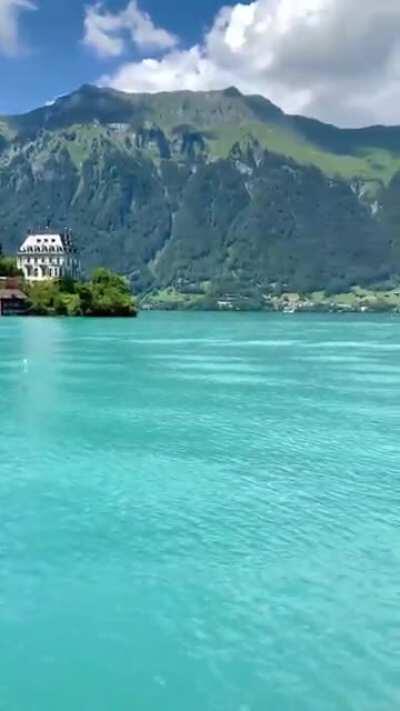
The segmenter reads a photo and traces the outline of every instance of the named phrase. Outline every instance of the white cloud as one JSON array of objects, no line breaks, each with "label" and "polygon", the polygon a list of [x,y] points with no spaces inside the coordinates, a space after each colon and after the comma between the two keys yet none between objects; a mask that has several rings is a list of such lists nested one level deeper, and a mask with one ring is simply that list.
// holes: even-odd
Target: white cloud
[{"label": "white cloud", "polygon": [[141,49],[148,49],[165,50],[170,49],[178,43],[176,37],[165,30],[155,26],[150,16],[139,8],[137,0],[130,0],[125,9],[118,13],[112,13],[105,11],[102,2],[86,8],[84,42],[98,52],[103,57],[116,57],[121,55],[126,47],[126,37],[129,36],[134,45]]},{"label": "white cloud", "polygon": [[124,39],[120,36],[121,28],[121,24],[120,17],[102,12],[99,5],[86,8],[85,25],[85,32],[84,43],[93,48],[102,56],[120,56],[124,49]]},{"label": "white cloud", "polygon": [[18,29],[18,21],[20,12],[24,10],[32,10],[36,9],[35,4],[29,0],[0,0],[0,54],[4,54],[12,56],[17,54],[21,48]]},{"label": "white cloud", "polygon": [[123,64],[114,75],[102,78],[99,82],[124,91],[156,91],[186,89],[201,90],[218,89],[233,85],[245,93],[263,94],[289,112],[300,112],[344,125],[357,125],[375,122],[400,122],[400,0],[338,0],[255,0],[251,3],[222,8],[200,43],[186,50],[171,49],[158,59],[150,58]]}]

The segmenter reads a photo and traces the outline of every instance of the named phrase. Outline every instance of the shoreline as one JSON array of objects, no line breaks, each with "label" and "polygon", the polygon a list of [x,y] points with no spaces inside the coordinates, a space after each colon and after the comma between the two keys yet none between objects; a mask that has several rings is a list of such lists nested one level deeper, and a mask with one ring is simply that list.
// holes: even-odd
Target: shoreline
[{"label": "shoreline", "polygon": [[179,292],[172,287],[156,292],[152,292],[138,296],[138,305],[141,310],[156,310],[161,311],[176,310],[181,311],[258,312],[291,314],[302,313],[400,313],[400,287],[368,289],[355,286],[347,292],[335,294],[328,294],[324,291],[313,292],[308,294],[302,294],[294,292],[287,292],[279,294],[254,292],[250,294],[230,293],[214,295],[203,293],[191,293]]},{"label": "shoreline", "polygon": [[333,310],[321,309],[299,310],[291,312],[277,309],[263,309],[255,308],[241,309],[237,308],[229,309],[207,308],[173,308],[158,306],[160,307],[145,308],[140,309],[139,312],[176,313],[213,313],[238,314],[255,313],[260,314],[293,316],[304,315],[353,315],[357,314],[362,315],[400,315],[400,310],[387,310],[375,309],[363,310],[357,309]]}]

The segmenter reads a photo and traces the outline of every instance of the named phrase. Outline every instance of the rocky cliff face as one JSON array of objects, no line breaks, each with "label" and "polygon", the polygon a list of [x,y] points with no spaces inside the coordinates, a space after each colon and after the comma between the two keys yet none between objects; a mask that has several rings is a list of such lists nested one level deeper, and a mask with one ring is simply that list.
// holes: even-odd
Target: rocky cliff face
[{"label": "rocky cliff face", "polygon": [[339,290],[354,284],[378,281],[400,272],[399,257],[400,129],[373,129],[347,132],[304,119],[287,117],[280,110],[259,97],[242,97],[236,90],[198,94],[183,93],[139,97],[85,87],[80,92],[59,100],[55,105],[21,117],[0,120],[0,240],[7,251],[14,252],[27,228],[38,228],[49,221],[53,227],[72,227],[77,236],[85,268],[103,264],[128,275],[138,291],[172,286],[179,290],[266,291],[283,289],[301,291],[324,288]]}]

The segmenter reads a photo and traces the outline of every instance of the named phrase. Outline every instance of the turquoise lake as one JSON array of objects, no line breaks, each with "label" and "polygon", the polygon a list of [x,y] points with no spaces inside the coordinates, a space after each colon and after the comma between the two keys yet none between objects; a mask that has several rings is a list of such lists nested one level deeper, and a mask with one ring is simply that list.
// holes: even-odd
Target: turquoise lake
[{"label": "turquoise lake", "polygon": [[143,313],[138,320],[0,319],[0,711],[395,711],[400,705],[400,317],[364,315],[293,315],[186,313]]}]

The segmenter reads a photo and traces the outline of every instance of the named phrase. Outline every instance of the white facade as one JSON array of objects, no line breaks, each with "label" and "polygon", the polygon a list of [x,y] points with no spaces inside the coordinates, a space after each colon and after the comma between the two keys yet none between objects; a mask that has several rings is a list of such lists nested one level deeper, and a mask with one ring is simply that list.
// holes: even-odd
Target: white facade
[{"label": "white facade", "polygon": [[25,278],[31,281],[43,281],[51,279],[57,279],[68,276],[74,278],[79,278],[80,266],[79,259],[73,247],[70,233],[60,234],[41,233],[43,234],[29,234],[20,248],[18,252],[17,259],[18,268],[22,270]]}]

